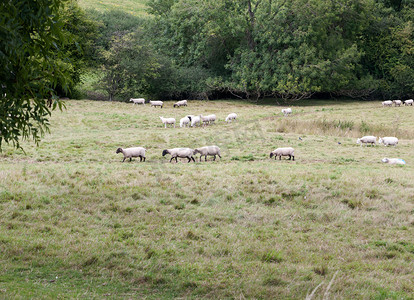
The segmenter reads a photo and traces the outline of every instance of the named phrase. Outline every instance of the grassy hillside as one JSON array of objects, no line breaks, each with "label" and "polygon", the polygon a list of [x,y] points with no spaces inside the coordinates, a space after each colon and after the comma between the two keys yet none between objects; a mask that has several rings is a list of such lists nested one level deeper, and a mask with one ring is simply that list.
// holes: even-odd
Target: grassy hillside
[{"label": "grassy hillside", "polygon": [[[293,107],[294,113],[285,119],[280,112],[281,107],[268,104],[257,105],[231,101],[190,101],[188,107],[173,110],[171,102],[161,109],[122,103],[83,101],[67,101],[67,110],[53,113],[51,134],[47,135],[39,147],[24,142],[26,153],[5,148],[0,158],[0,298],[143,298],[197,297],[220,298],[278,298],[303,299],[318,286],[313,299],[322,299],[325,293],[331,298],[362,299],[412,299],[414,294],[413,264],[414,258],[414,107],[380,108],[380,102],[306,102]],[[223,160],[187,164],[185,159],[176,164],[161,156],[162,149],[177,147],[196,147],[213,144],[221,146]],[[185,115],[215,113],[218,117],[217,124],[204,128],[163,128],[158,116],[179,118]],[[356,137],[371,133],[377,135],[395,135],[401,139],[398,147],[361,147],[355,143]],[[117,147],[144,146],[147,150],[147,162],[121,163],[122,154],[115,154]],[[275,147],[290,146],[296,148],[296,161],[270,160],[269,154]],[[406,166],[394,166],[381,163],[382,157],[399,157],[408,161]],[[239,121],[227,125],[223,120],[229,112],[238,112]]]},{"label": "grassy hillside", "polygon": [[79,5],[83,8],[88,9],[95,9],[101,11],[117,9],[130,13],[137,16],[143,16],[147,15],[145,11],[146,7],[147,0],[115,0],[117,1],[111,0],[78,0]]}]

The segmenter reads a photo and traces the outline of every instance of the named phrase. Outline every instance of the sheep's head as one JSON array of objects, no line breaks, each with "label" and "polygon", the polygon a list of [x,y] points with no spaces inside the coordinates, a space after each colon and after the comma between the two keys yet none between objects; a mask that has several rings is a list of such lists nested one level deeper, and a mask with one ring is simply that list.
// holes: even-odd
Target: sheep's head
[{"label": "sheep's head", "polygon": [[274,154],[272,151],[270,154],[270,158],[271,158],[275,155]]},{"label": "sheep's head", "polygon": [[179,105],[175,104],[173,106],[174,108],[178,106]]},{"label": "sheep's head", "polygon": [[122,152],[122,148],[118,148],[116,151],[116,155],[117,154]]},{"label": "sheep's head", "polygon": [[361,139],[357,139],[357,142],[355,143],[360,144],[361,143]]},{"label": "sheep's head", "polygon": [[190,121],[191,123],[192,119],[191,116],[187,116],[187,117]]},{"label": "sheep's head", "polygon": [[194,149],[194,153],[193,151],[194,155],[200,153],[201,153],[199,149],[198,148]]},{"label": "sheep's head", "polygon": [[163,149],[162,156],[164,156],[170,152],[168,150],[164,150]]},{"label": "sheep's head", "polygon": [[384,158],[383,157],[382,162],[386,163],[390,160],[388,158]]}]

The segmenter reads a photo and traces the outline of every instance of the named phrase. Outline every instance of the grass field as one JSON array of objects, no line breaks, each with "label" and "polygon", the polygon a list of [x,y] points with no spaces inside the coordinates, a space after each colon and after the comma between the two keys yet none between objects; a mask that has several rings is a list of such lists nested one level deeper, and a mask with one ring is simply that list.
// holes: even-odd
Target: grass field
[{"label": "grass field", "polygon": [[115,9],[124,11],[136,16],[147,16],[146,10],[147,6],[146,7],[147,0],[116,0],[118,1],[110,0],[77,0],[81,8],[88,9],[95,9],[99,11],[113,10]]},{"label": "grass field", "polygon": [[[6,147],[0,157],[0,298],[202,298],[278,298],[303,299],[314,290],[313,299],[414,299],[414,107],[381,108],[379,102],[310,101],[296,104],[290,117],[284,118],[279,107],[268,102],[259,105],[234,101],[190,101],[188,107],[174,110],[169,102],[162,110],[133,104],[90,101],[66,101],[67,110],[53,113],[51,131],[37,148],[30,142],[23,143],[26,153]],[[183,160],[176,164],[161,156],[162,149],[177,147],[196,147],[217,144],[222,150],[222,160],[188,164]],[[215,113],[219,119],[217,124],[204,128],[163,128],[158,116],[179,118],[185,115]],[[398,147],[361,147],[355,143],[357,137],[370,134],[400,137]],[[144,146],[147,150],[147,162],[121,163],[122,154],[115,154],[117,147]],[[269,159],[270,150],[289,145],[296,149],[296,161]],[[399,157],[406,160],[406,166],[394,166],[381,163],[382,157]],[[225,125],[224,118],[229,112],[237,112],[239,121]]]}]

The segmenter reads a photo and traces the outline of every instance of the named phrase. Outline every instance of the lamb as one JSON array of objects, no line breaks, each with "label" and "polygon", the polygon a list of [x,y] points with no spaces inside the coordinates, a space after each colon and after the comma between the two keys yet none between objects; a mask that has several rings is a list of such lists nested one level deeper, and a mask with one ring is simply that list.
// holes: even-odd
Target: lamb
[{"label": "lamb", "polygon": [[151,106],[151,107],[155,107],[160,106],[162,109],[163,105],[163,101],[154,101],[150,100],[149,102]]},{"label": "lamb", "polygon": [[165,128],[167,128],[167,124],[173,124],[173,125],[175,129],[175,122],[176,122],[175,118],[165,118],[161,116],[160,117],[160,118],[162,122],[163,124],[164,122]]},{"label": "lamb", "polygon": [[382,162],[390,164],[394,164],[405,165],[406,163],[403,159],[397,158],[384,158],[383,157]]},{"label": "lamb", "polygon": [[379,144],[383,143],[386,146],[392,145],[395,146],[398,144],[398,138],[394,137],[382,137],[384,138],[379,138]]},{"label": "lamb", "polygon": [[292,109],[290,108],[285,108],[287,109],[282,109],[281,111],[284,115],[285,117],[292,113]]},{"label": "lamb", "polygon": [[177,102],[173,105],[174,109],[176,107],[184,106],[187,106],[187,100],[182,100]]},{"label": "lamb", "polygon": [[396,108],[396,106],[401,106],[402,105],[402,101],[400,100],[393,100],[393,102]]},{"label": "lamb", "polygon": [[205,155],[205,161],[207,161],[207,155],[211,156],[215,156],[214,157],[213,161],[215,161],[217,154],[221,160],[220,149],[218,146],[206,146],[204,147],[194,149],[194,155],[198,153],[200,153],[200,163],[203,155],[204,157]]},{"label": "lamb", "polygon": [[410,105],[413,106],[414,99],[413,101],[413,99],[409,99],[404,101],[404,105],[406,106]]},{"label": "lamb", "polygon": [[186,125],[190,126],[191,118],[187,116],[185,117],[180,119],[180,127],[186,127]]},{"label": "lamb", "polygon": [[192,159],[195,163],[195,160],[193,156],[194,154],[194,150],[189,148],[175,148],[171,149],[167,149],[163,150],[162,155],[163,156],[167,155],[165,154],[170,154],[171,156],[170,162],[175,158],[177,164],[177,157],[183,158],[187,158],[189,163],[190,163]]},{"label": "lamb", "polygon": [[392,106],[393,101],[389,100],[385,101],[383,101],[382,104],[383,107],[388,106],[390,106],[388,107]]},{"label": "lamb", "polygon": [[137,98],[133,99],[135,98],[130,98],[130,102],[133,102],[133,105],[138,104],[144,104],[145,106],[145,99],[143,98]]},{"label": "lamb", "polygon": [[367,144],[376,145],[376,137],[372,136],[364,136],[364,137],[357,139],[357,144],[361,144],[361,147],[363,144]]},{"label": "lamb", "polygon": [[236,120],[237,116],[237,114],[235,113],[231,113],[226,117],[225,121],[228,122],[233,122],[231,121]]},{"label": "lamb", "polygon": [[132,161],[132,157],[140,157],[140,162],[143,160],[145,163],[145,153],[146,149],[142,147],[134,147],[132,148],[128,148],[122,149],[124,148],[119,148],[116,150],[116,154],[121,153],[123,153],[124,157],[123,161],[121,162],[124,162],[126,158],[130,158],[130,161]]},{"label": "lamb", "polygon": [[275,156],[275,161],[278,155],[280,159],[280,161],[282,156],[289,156],[289,160],[291,160],[291,158],[294,162],[294,149],[291,147],[287,147],[283,148],[278,148],[271,152],[270,154],[270,158],[273,158],[271,157]]}]

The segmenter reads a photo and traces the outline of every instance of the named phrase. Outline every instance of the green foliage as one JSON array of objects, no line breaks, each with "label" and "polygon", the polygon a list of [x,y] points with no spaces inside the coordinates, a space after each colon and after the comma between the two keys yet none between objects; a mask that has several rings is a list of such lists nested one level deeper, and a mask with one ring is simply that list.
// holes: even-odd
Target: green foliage
[{"label": "green foliage", "polygon": [[20,147],[19,139],[32,137],[37,143],[44,132],[48,130],[50,111],[45,99],[54,99],[52,109],[57,107],[61,108],[63,104],[55,96],[55,88],[59,85],[63,90],[67,89],[71,82],[72,65],[61,46],[71,42],[71,38],[65,35],[63,28],[62,14],[63,0],[41,0],[34,2],[30,0],[3,1],[0,5],[0,76],[1,80],[0,125],[1,130],[0,137],[0,149],[4,143],[12,143],[16,147]]}]

